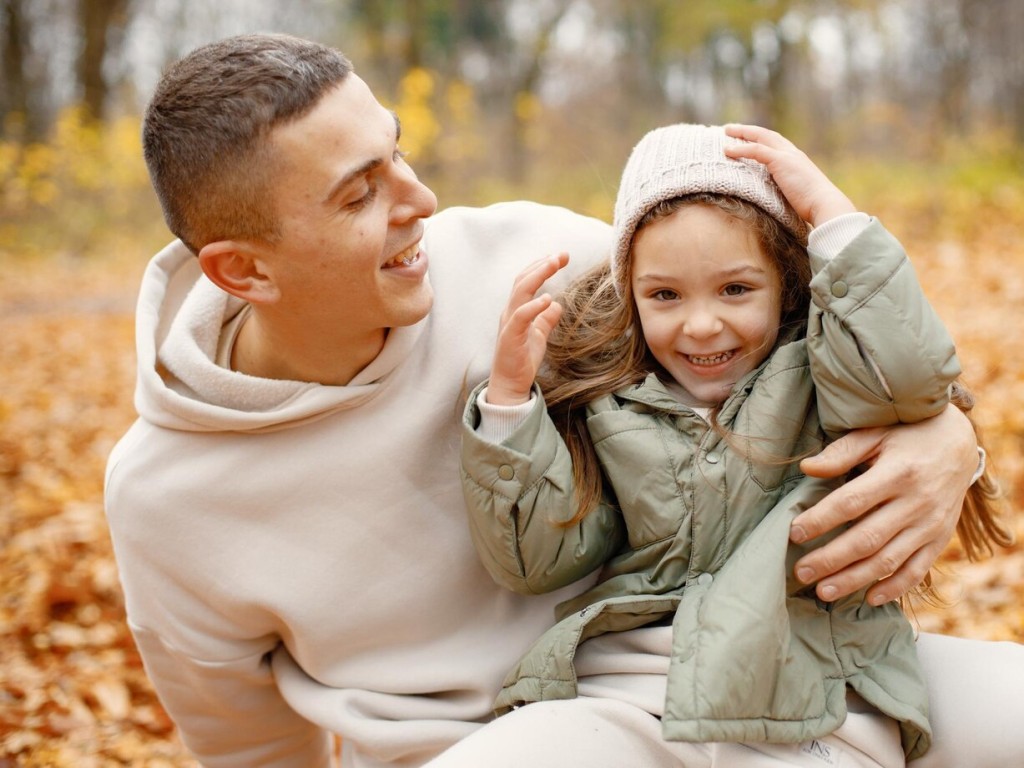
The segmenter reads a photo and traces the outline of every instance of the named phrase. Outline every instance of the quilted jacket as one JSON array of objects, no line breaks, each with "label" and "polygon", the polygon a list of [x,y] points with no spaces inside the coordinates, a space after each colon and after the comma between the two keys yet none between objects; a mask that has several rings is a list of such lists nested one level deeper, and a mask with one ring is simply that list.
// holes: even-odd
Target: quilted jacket
[{"label": "quilted jacket", "polygon": [[667,739],[706,742],[799,742],[833,732],[846,717],[846,685],[899,723],[908,760],[925,753],[930,742],[926,685],[915,652],[913,630],[896,603],[870,607],[861,592],[826,605],[792,577],[793,562],[822,538],[798,547],[788,541],[791,518],[826,495],[835,484],[802,475],[796,459],[819,451],[825,443],[848,429],[922,420],[943,410],[959,366],[951,338],[929,305],[900,244],[875,220],[834,259],[812,255],[812,299],[806,337],[784,338],[761,366],[738,382],[719,414],[725,437],[670,394],[657,375],[590,403],[586,422],[610,490],[604,503],[575,525],[563,525],[575,512],[570,459],[540,397],[526,422],[498,446],[476,436],[478,387],[466,406],[463,435],[463,483],[475,545],[490,573],[499,583],[522,593],[546,593],[603,567],[599,584],[559,607],[557,621],[510,672],[495,706],[498,713],[528,702],[576,696],[575,651],[588,637],[668,621],[674,634],[662,728]]}]

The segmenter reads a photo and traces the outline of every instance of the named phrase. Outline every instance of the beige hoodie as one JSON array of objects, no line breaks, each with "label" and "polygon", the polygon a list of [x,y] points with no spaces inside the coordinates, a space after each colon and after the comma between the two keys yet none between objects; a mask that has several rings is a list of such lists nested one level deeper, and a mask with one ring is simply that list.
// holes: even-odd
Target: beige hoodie
[{"label": "beige hoodie", "polygon": [[488,373],[498,320],[515,275],[531,260],[563,250],[571,252],[573,274],[607,256],[609,226],[564,210],[527,203],[506,203],[483,209],[451,208],[429,220],[424,243],[436,298],[427,320],[391,334],[379,358],[349,387],[257,379],[215,365],[219,336],[244,305],[210,285],[180,242],[156,255],[143,278],[137,320],[139,419],[114,449],[107,471],[106,506],[130,623],[151,679],[187,745],[206,766],[328,766],[328,730],[344,737],[344,766],[417,765],[471,732],[487,717],[504,673],[553,619],[552,605],[583,588],[571,587],[544,597],[521,597],[496,585],[481,566],[471,543],[459,482],[459,419],[465,394]]}]

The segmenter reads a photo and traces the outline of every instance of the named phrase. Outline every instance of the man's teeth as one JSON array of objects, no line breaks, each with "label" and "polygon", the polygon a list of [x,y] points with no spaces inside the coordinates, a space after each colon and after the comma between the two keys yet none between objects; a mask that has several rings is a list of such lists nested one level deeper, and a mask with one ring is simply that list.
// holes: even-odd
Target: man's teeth
[{"label": "man's teeth", "polygon": [[416,243],[400,253],[386,263],[384,267],[396,267],[400,265],[410,266],[417,261],[419,252],[419,243]]},{"label": "man's teeth", "polygon": [[692,363],[698,365],[715,365],[729,360],[734,354],[734,350],[728,351],[706,356],[694,355],[687,355],[688,360]]}]

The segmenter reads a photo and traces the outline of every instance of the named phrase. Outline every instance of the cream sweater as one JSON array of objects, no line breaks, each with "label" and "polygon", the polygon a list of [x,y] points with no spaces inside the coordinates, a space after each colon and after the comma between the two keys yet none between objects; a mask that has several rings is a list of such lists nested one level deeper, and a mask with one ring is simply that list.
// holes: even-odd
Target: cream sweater
[{"label": "cream sweater", "polygon": [[484,209],[451,208],[428,221],[425,243],[436,300],[429,317],[414,327],[392,331],[381,355],[348,387],[257,379],[215,365],[221,332],[245,305],[210,285],[180,242],[156,255],[144,276],[137,314],[138,380],[135,404],[141,416],[113,451],[107,469],[106,506],[131,626],[151,679],[189,748],[206,767],[329,765],[329,731],[343,736],[343,766],[417,766],[488,720],[494,695],[507,670],[553,620],[553,605],[585,585],[541,597],[522,597],[496,586],[479,563],[470,539],[459,482],[459,419],[465,394],[488,374],[498,318],[516,273],[535,258],[567,249],[573,258],[570,277],[608,255],[608,225],[561,209],[509,202]]}]

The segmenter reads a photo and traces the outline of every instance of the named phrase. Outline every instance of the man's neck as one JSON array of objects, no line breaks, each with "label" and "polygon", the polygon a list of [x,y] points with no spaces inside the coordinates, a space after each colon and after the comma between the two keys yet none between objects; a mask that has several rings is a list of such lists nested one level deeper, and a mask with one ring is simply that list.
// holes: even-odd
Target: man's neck
[{"label": "man's neck", "polygon": [[276,329],[254,310],[249,314],[240,329],[231,354],[231,366],[233,370],[250,375],[270,379],[303,381],[338,386],[346,385],[381,352],[387,335],[387,329],[383,329],[359,339],[349,337],[330,339],[312,332],[297,334],[284,328]]}]

